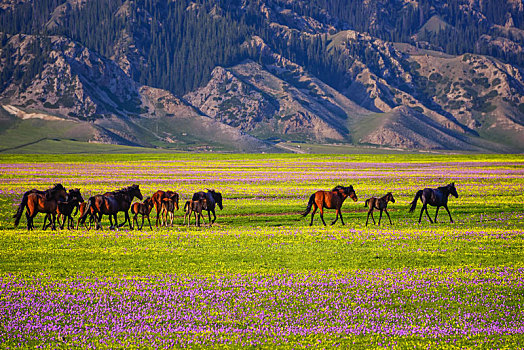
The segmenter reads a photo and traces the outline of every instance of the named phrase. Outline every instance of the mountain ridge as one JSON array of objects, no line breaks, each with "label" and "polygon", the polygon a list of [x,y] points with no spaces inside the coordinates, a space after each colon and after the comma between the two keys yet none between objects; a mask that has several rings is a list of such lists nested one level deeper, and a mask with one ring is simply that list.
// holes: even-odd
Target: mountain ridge
[{"label": "mountain ridge", "polygon": [[[34,2],[2,1],[0,9],[0,104],[6,112],[16,116],[40,115],[43,122],[56,118],[87,126],[82,140],[170,149],[257,152],[275,151],[278,142],[349,143],[426,150],[458,149],[479,152],[523,152],[524,145],[524,72],[520,65],[524,40],[524,7],[521,0],[503,1],[501,15],[491,7],[492,0],[483,2],[455,0],[449,3],[440,0],[396,1],[373,0],[360,7],[334,0],[313,2],[277,0],[218,2],[115,1],[104,9],[107,0],[81,1],[39,0]],[[443,38],[465,23],[473,23],[475,42],[470,46],[478,53],[459,53],[460,42],[449,41],[449,47],[442,47]],[[33,16],[34,27],[14,26],[13,20],[21,16]],[[356,21],[348,10],[369,15],[365,23]],[[385,16],[385,10],[404,15],[404,22]],[[36,5],[43,9],[40,14],[33,13]],[[83,36],[83,28],[93,35]]]}]

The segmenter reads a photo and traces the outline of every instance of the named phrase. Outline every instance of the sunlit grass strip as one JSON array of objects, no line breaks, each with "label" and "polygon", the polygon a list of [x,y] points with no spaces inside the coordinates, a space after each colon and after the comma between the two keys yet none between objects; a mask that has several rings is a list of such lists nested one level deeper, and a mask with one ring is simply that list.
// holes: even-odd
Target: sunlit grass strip
[{"label": "sunlit grass strip", "polygon": [[445,344],[450,341],[466,344],[503,344],[508,341],[515,346],[523,345],[524,321],[524,293],[524,268],[494,267],[492,268],[355,270],[343,273],[332,272],[229,275],[210,277],[167,275],[163,276],[102,278],[88,275],[53,281],[44,275],[30,279],[4,275],[0,280],[0,307],[2,311],[0,341],[6,346],[50,346],[60,344],[83,347],[146,346],[163,347],[167,346],[260,345],[284,345],[290,342],[305,345],[342,345],[378,342],[391,346],[405,344]]}]

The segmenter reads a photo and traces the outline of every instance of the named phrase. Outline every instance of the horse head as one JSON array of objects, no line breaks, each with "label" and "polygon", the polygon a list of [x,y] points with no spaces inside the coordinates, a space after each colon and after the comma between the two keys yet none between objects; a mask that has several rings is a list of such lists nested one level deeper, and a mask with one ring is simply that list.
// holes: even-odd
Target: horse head
[{"label": "horse head", "polygon": [[80,203],[84,202],[84,200],[78,188],[74,189],[69,190],[68,196],[68,200],[74,200]]},{"label": "horse head", "polygon": [[211,191],[210,191],[213,198],[221,210],[223,210],[222,197],[221,193],[220,192],[216,192],[213,190]]},{"label": "horse head", "polygon": [[176,192],[172,192],[172,193],[169,198],[174,204],[175,207],[178,212],[179,208],[179,194]]},{"label": "horse head", "polygon": [[460,197],[459,196],[454,183],[451,183],[447,185],[447,186],[449,190],[451,195],[452,195],[456,198]]},{"label": "horse head", "polygon": [[344,189],[344,193],[350,197],[354,202],[358,201],[358,198],[355,191],[352,186],[351,184],[349,187],[345,187]]},{"label": "horse head", "polygon": [[144,199],[139,188],[139,185],[135,184],[132,184],[134,185],[128,187],[127,190],[127,191],[132,201],[133,197],[137,197],[140,200]]},{"label": "horse head", "polygon": [[395,203],[395,200],[391,192],[388,192],[387,195],[387,199],[393,203]]}]

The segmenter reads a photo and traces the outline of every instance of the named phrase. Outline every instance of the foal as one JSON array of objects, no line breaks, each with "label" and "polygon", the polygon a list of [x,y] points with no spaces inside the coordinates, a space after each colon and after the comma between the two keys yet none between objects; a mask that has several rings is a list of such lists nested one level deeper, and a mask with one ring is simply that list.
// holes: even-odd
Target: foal
[{"label": "foal", "polygon": [[386,195],[380,198],[374,197],[369,198],[365,202],[365,207],[369,207],[367,216],[366,225],[367,226],[370,214],[372,218],[375,225],[376,224],[373,215],[373,210],[376,209],[380,210],[380,215],[378,225],[380,225],[383,210],[387,215],[391,225],[392,223],[389,214],[387,210],[387,205],[389,201],[395,203],[395,200],[391,192],[388,192]]},{"label": "foal", "polygon": [[176,203],[174,199],[172,198],[162,198],[161,201],[161,206],[160,210],[161,226],[168,226],[167,223],[169,219],[170,223],[169,225],[171,228],[173,225],[174,215],[174,211],[176,207]]},{"label": "foal", "polygon": [[200,227],[200,216],[205,226],[205,221],[204,217],[202,213],[203,210],[207,210],[207,199],[203,198],[197,200],[191,200],[186,201],[184,208],[185,212],[184,221],[184,225],[187,217],[188,219],[188,227],[190,224],[191,216],[194,212],[195,217],[196,225]]},{"label": "foal", "polygon": [[[77,215],[76,214],[81,203],[84,203],[84,200],[81,194],[79,189],[70,189],[65,202],[58,202],[57,213],[57,219],[61,229],[63,229],[67,220],[67,229],[75,228],[74,221],[72,215]],[[63,221],[61,225],[60,223],[61,217],[63,217]],[[76,209],[75,214],[72,211]]]},{"label": "foal", "polygon": [[139,227],[137,218],[139,214],[142,216],[142,223],[138,229],[141,230],[143,226],[144,222],[144,217],[147,217],[148,222],[151,230],[152,228],[150,221],[149,215],[152,210],[154,204],[153,203],[152,198],[148,197],[142,202],[144,203],[138,202],[136,202],[131,205],[131,213],[134,214],[133,221],[133,223],[136,223],[136,227]]}]

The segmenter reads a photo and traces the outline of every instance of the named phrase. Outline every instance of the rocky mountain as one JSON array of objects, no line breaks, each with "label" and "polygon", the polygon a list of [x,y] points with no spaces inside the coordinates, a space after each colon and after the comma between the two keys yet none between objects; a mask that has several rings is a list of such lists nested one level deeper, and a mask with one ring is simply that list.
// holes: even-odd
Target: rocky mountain
[{"label": "rocky mountain", "polygon": [[[34,142],[45,137],[168,149],[206,151],[272,152],[280,142],[328,143],[383,146],[406,149],[451,150],[482,152],[522,152],[524,148],[524,51],[524,6],[521,0],[452,0],[385,0],[357,1],[317,0],[312,2],[283,0],[191,1],[136,0],[124,1],[94,0],[61,0],[9,1],[0,1],[0,133],[13,144]],[[32,137],[21,131],[39,127]]]}]

